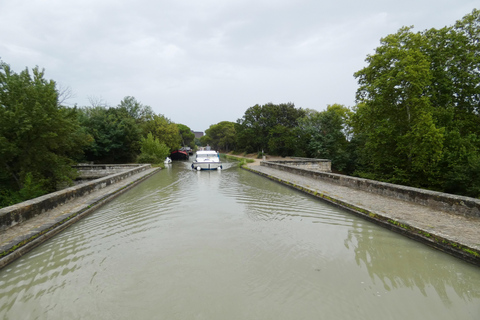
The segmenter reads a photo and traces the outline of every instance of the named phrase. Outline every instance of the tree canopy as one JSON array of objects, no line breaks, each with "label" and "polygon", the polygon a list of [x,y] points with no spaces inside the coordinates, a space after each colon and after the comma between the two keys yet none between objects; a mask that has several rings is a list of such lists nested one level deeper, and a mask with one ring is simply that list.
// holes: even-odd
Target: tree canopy
[{"label": "tree canopy", "polygon": [[60,106],[55,81],[44,79],[44,71],[36,67],[31,72],[27,69],[17,74],[6,63],[0,62],[0,202],[4,205],[8,205],[32,196],[36,196],[55,190],[58,184],[71,182],[75,177],[76,173],[71,167],[72,159],[78,158],[88,138],[81,129],[77,120],[77,109]]},{"label": "tree canopy", "polygon": [[195,135],[189,127],[185,125],[181,124],[177,124],[178,130],[181,140],[181,145],[184,146],[188,146],[192,148],[196,147],[195,146],[194,139],[195,141]]},{"label": "tree canopy", "polygon": [[163,115],[154,115],[152,119],[147,121],[142,125],[144,137],[149,133],[150,133],[161,142],[165,143],[166,146],[171,150],[175,150],[181,148],[182,138],[179,131],[179,127],[169,119]]},{"label": "tree canopy", "polygon": [[81,108],[80,121],[81,125],[85,128],[85,130],[93,139],[92,143],[85,148],[85,157],[87,161],[93,161],[99,163],[127,163],[135,160],[140,148],[141,131],[135,120],[129,113],[126,108],[100,107]]},{"label": "tree canopy", "polygon": [[212,146],[216,150],[221,150],[227,152],[231,150],[235,149],[235,122],[223,121],[211,126],[205,131],[205,135],[200,139],[203,145],[208,145]]},{"label": "tree canopy", "polygon": [[237,145],[240,149],[244,149],[248,152],[258,152],[262,151],[277,155],[293,155],[297,153],[295,129],[298,125],[298,119],[305,115],[305,110],[295,108],[294,103],[288,103],[276,105],[272,103],[269,103],[261,106],[259,104],[249,108],[241,119],[238,119],[235,128],[237,136]]},{"label": "tree canopy", "polygon": [[[360,86],[357,92],[357,104],[352,122],[355,135],[363,139],[363,148],[360,159],[361,167],[358,174],[392,182],[449,191],[460,188],[458,183],[452,183],[453,176],[457,176],[466,170],[473,176],[479,176],[478,166],[471,166],[479,157],[480,99],[480,44],[479,37],[480,11],[475,10],[452,26],[438,30],[432,29],[415,33],[409,28],[404,27],[395,34],[389,35],[381,40],[381,46],[377,48],[374,54],[367,57],[368,66],[355,73]],[[477,181],[475,186],[463,187],[461,192],[472,195],[479,194],[480,186]]]},{"label": "tree canopy", "polygon": [[300,131],[306,152],[307,156],[315,158],[329,159],[332,161],[332,165],[336,170],[343,171],[347,169],[350,156],[348,153],[348,142],[347,138],[349,131],[347,123],[351,114],[351,110],[341,105],[335,104],[327,106],[327,110],[321,112],[313,110],[307,110],[305,116],[299,119],[299,125]]},{"label": "tree canopy", "polygon": [[[117,107],[107,107],[99,106],[82,108],[79,119],[81,124],[84,129],[93,139],[92,143],[85,148],[85,160],[101,163],[124,163],[135,162],[138,155],[142,152],[141,147],[151,142],[155,144],[156,142],[164,144],[168,150],[178,149],[182,141],[178,126],[163,115],[158,115],[153,112],[150,106],[144,105],[131,96],[127,96],[121,101]],[[185,134],[187,141],[191,137]],[[152,135],[152,139],[148,138],[149,133]]]},{"label": "tree canopy", "polygon": [[152,133],[148,133],[147,137],[141,139],[141,146],[140,150],[141,152],[137,159],[137,162],[142,163],[146,163],[157,164],[162,163],[165,159],[170,153],[170,149],[164,143],[159,141],[158,139],[154,137]]}]

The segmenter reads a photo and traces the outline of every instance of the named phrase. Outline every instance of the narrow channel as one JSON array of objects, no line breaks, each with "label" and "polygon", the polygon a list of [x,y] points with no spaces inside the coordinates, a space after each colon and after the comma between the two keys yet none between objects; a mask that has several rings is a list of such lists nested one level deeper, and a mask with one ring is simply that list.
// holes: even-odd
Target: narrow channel
[{"label": "narrow channel", "polygon": [[222,171],[201,172],[191,171],[189,162],[176,162],[0,271],[0,319],[297,319],[449,319],[480,319],[480,272],[479,268],[389,231],[324,202],[247,171],[237,168],[236,163],[226,163]]}]

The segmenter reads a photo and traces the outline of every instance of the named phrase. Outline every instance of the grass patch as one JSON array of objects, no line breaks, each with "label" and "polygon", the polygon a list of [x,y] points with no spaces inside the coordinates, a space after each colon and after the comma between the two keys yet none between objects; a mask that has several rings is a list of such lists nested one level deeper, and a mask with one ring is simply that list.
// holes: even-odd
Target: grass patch
[{"label": "grass patch", "polygon": [[244,166],[247,163],[253,163],[254,161],[253,159],[243,158],[237,158],[238,164],[237,164],[240,168]]},{"label": "grass patch", "polygon": [[238,167],[241,167],[247,163],[252,163],[256,161],[254,159],[239,157],[241,156],[234,156],[226,154],[225,153],[225,157],[227,160],[231,160],[239,162],[237,163]]},{"label": "grass patch", "polygon": [[238,156],[234,156],[226,154],[225,153],[225,158],[229,160],[238,161],[242,161],[240,160],[244,159]]}]

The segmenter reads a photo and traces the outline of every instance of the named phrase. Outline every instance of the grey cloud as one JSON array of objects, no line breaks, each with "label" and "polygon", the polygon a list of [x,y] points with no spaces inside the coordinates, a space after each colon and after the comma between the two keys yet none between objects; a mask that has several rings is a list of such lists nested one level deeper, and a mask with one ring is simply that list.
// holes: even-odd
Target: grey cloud
[{"label": "grey cloud", "polygon": [[293,102],[299,107],[323,110],[327,104],[339,103],[353,106],[356,84],[353,73],[363,67],[365,57],[378,46],[380,38],[396,31],[403,25],[415,25],[417,30],[450,25],[473,9],[477,3],[469,0],[454,2],[446,0],[368,1],[259,0],[201,1],[103,0],[61,1],[61,0],[0,1],[0,57],[17,71],[37,65],[46,69],[46,76],[64,85],[70,86],[77,96],[70,104],[88,105],[88,96],[101,97],[111,105],[117,105],[124,96],[130,95],[176,122],[185,124],[196,130],[205,130],[212,124],[225,120],[233,121],[242,116],[246,109],[255,104]]}]

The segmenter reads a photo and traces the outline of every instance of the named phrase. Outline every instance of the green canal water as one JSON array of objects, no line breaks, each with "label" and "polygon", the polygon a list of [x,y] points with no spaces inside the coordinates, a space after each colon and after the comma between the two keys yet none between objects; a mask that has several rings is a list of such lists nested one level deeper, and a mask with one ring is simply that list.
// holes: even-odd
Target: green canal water
[{"label": "green canal water", "polygon": [[124,194],[0,271],[0,319],[291,319],[449,319],[480,319],[480,269],[358,218],[338,208],[249,172],[238,169],[234,163],[226,163],[222,172],[191,172],[188,162],[177,162]]}]

